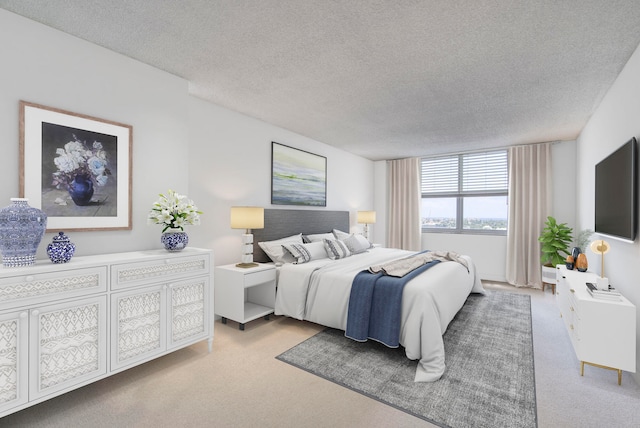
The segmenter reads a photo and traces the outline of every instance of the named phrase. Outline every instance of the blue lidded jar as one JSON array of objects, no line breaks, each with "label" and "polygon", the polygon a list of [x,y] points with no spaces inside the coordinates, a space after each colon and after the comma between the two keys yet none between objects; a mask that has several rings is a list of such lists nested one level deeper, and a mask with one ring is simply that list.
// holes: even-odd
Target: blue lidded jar
[{"label": "blue lidded jar", "polygon": [[47,246],[47,253],[49,257],[53,263],[65,263],[69,261],[72,257],[75,251],[75,246],[64,233],[65,232],[60,231],[57,235],[52,238],[52,242]]}]

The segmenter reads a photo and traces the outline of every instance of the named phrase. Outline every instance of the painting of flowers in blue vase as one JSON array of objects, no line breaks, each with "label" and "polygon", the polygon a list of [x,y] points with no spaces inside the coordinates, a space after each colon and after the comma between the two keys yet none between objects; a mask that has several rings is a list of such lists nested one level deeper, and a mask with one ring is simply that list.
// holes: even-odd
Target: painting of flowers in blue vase
[{"label": "painting of flowers in blue vase", "polygon": [[43,123],[43,184],[42,182],[44,210],[51,215],[96,216],[113,216],[117,211],[117,140],[114,136],[55,124]]}]

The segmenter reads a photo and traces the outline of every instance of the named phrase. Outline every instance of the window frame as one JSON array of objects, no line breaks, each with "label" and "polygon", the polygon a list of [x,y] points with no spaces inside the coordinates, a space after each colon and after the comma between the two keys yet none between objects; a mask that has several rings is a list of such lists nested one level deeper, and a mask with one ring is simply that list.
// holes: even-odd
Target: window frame
[{"label": "window frame", "polygon": [[[464,219],[464,201],[466,198],[503,196],[507,198],[506,204],[509,200],[508,177],[508,152],[505,148],[499,150],[490,150],[479,152],[469,152],[443,156],[425,157],[421,159],[420,177],[421,189],[421,203],[424,199],[455,198],[456,202],[456,214],[455,218],[456,224],[456,228],[437,228],[425,226],[421,223],[421,233],[473,234],[478,235],[507,236],[507,229],[465,229],[463,221]],[[463,161],[464,157],[470,155],[492,154],[494,153],[504,153],[506,159],[505,166],[507,177],[507,182],[504,189],[500,190],[475,190],[469,191],[462,190],[464,178]],[[423,162],[426,160],[446,159],[457,158],[457,190],[453,191],[446,191],[427,193],[423,193],[423,183],[422,179],[423,167]],[[507,208],[507,225],[509,220]],[[422,222],[422,207],[421,209],[421,220]]]}]

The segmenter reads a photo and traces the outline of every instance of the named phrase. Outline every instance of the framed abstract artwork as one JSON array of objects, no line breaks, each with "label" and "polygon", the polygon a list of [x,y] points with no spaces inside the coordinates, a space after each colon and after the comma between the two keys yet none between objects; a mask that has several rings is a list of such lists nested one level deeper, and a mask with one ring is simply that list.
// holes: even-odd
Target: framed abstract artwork
[{"label": "framed abstract artwork", "polygon": [[327,161],[326,157],[321,156],[274,142],[272,142],[272,182],[271,203],[281,205],[320,206],[326,206],[327,166]]},{"label": "framed abstract artwork", "polygon": [[20,106],[20,196],[29,200],[29,204],[44,211],[48,215],[47,230],[131,230],[132,126],[21,101]]}]

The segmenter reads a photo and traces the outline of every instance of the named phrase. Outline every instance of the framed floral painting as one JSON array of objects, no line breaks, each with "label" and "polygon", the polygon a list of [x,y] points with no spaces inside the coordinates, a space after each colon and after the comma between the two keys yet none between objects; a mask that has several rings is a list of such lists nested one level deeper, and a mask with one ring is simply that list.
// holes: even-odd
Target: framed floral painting
[{"label": "framed floral painting", "polygon": [[132,126],[21,101],[20,106],[20,196],[29,199],[29,205],[42,209],[48,216],[47,230],[122,230],[131,229]]}]

